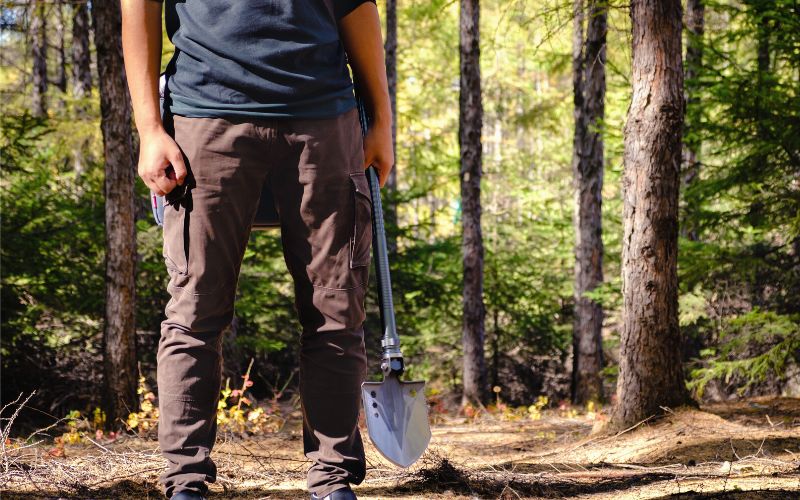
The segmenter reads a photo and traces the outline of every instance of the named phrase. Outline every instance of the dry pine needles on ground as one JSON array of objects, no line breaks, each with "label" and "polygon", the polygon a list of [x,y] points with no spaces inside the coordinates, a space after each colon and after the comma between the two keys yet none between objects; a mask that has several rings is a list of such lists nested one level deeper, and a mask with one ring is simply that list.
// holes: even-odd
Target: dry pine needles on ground
[{"label": "dry pine needles on ground", "polygon": [[[411,499],[480,498],[657,498],[676,494],[684,498],[743,498],[800,497],[800,403],[792,401],[791,409],[783,415],[773,413],[759,425],[750,418],[739,422],[728,412],[725,419],[703,411],[681,410],[656,422],[645,422],[633,430],[612,435],[592,434],[593,420],[583,415],[565,417],[546,412],[537,420],[508,420],[484,413],[469,419],[450,417],[435,426],[430,451],[407,471],[392,466],[368,444],[368,479],[356,489],[362,499],[405,498]],[[63,447],[63,454],[53,453],[52,443],[38,442],[3,449],[3,469],[0,486],[3,498],[162,498],[156,481],[164,466],[155,441],[125,435],[108,444],[91,439],[87,443]],[[305,473],[308,463],[301,451],[299,420],[291,420],[280,432],[246,439],[223,434],[213,454],[219,469],[218,482],[212,486],[212,498],[305,498]],[[7,434],[11,416],[2,429]],[[5,444],[15,443],[4,434]]]}]

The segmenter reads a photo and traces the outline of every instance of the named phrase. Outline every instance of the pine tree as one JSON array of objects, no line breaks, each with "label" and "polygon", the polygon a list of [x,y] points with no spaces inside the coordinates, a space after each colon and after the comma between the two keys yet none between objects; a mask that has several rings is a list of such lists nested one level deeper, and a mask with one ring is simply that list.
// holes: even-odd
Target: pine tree
[{"label": "pine tree", "polygon": [[618,402],[611,419],[612,428],[625,428],[659,412],[664,407],[673,407],[689,402],[681,362],[681,338],[678,320],[677,252],[679,179],[681,156],[681,134],[684,108],[681,42],[681,0],[631,0],[632,37],[632,78],[633,94],[625,130],[623,191],[624,205],[622,268],[623,304],[619,375],[617,390]]},{"label": "pine tree", "polygon": [[479,31],[479,0],[460,0],[460,70],[459,129],[462,220],[463,284],[463,312],[462,325],[464,357],[463,362],[463,404],[484,402],[488,395],[486,363],[484,356],[485,321],[485,307],[483,297],[484,250],[481,226],[481,208],[480,193],[482,169],[482,151],[481,136],[483,111],[481,97]]},{"label": "pine tree", "polygon": [[572,399],[575,404],[603,401],[603,390],[601,372],[603,365],[602,339],[601,334],[603,319],[602,306],[584,295],[603,283],[602,200],[604,153],[601,127],[604,116],[605,85],[605,51],[607,27],[607,7],[603,0],[589,0],[585,41],[583,36],[584,18],[584,1],[574,0],[573,77],[575,132],[573,150],[573,166],[576,201],[574,220],[576,234],[575,257],[575,317],[573,335]]},{"label": "pine tree", "polygon": [[72,68],[74,92],[76,97],[82,97],[90,92],[92,87],[92,83],[89,36],[90,32],[88,7],[86,1],[79,1],[72,4],[73,12],[72,35]]},{"label": "pine tree", "polygon": [[135,170],[132,137],[131,106],[124,69],[121,44],[121,15],[119,2],[112,0],[95,0],[92,4],[92,11],[99,78],[101,118],[105,160],[105,216],[106,250],[104,347],[105,403],[109,425],[114,425],[117,419],[126,417],[131,410],[137,407],[137,366],[135,332],[135,281],[136,243],[134,220],[134,174]]},{"label": "pine tree", "polygon": [[29,28],[31,35],[31,49],[33,58],[32,75],[32,81],[33,85],[32,94],[32,115],[39,117],[47,116],[47,104],[46,100],[47,86],[47,48],[48,44],[47,37],[47,28],[45,4],[43,0],[33,0],[29,7],[30,24]]}]

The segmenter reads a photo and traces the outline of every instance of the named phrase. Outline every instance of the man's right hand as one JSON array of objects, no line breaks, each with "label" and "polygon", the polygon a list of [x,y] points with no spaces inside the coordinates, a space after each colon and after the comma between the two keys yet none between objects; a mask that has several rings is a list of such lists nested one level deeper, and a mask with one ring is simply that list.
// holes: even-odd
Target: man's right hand
[{"label": "man's right hand", "polygon": [[138,168],[138,174],[154,194],[164,196],[177,186],[183,184],[187,175],[187,170],[181,150],[172,138],[166,132],[162,127],[144,135],[140,135],[140,150]]}]

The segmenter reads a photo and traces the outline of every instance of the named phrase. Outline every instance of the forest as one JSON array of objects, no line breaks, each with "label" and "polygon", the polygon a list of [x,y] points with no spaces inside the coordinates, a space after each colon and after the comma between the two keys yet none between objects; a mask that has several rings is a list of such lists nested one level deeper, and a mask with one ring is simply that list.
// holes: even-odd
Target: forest
[{"label": "forest", "polygon": [[[411,469],[394,468],[367,443],[367,481],[354,489],[361,498],[789,498],[800,492],[800,4],[795,0],[379,0],[389,89],[394,115],[395,169],[382,191],[396,319],[406,365],[404,380],[423,380],[433,438],[426,454]],[[161,498],[156,479],[164,465],[157,452],[156,354],[168,296],[162,231],[153,218],[149,190],[135,173],[139,146],[123,63],[120,8],[118,0],[17,0],[0,3],[0,150],[1,404],[0,494],[5,498]],[[299,326],[278,230],[252,231],[240,272],[233,321],[224,331],[216,458],[221,473],[211,498],[302,498],[306,460],[300,452],[302,417],[298,392]],[[380,381],[381,317],[371,268],[365,328],[370,380]],[[166,68],[175,51],[164,33],[161,68]]]}]

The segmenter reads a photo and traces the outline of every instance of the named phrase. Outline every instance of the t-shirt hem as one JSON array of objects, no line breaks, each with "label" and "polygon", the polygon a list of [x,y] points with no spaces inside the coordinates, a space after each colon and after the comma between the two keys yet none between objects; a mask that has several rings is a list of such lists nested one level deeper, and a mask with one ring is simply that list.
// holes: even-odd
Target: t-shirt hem
[{"label": "t-shirt hem", "polygon": [[193,118],[219,118],[240,117],[263,118],[284,118],[288,119],[293,118],[316,119],[333,118],[353,109],[356,105],[354,100],[346,105],[323,110],[297,110],[273,111],[248,109],[250,110],[218,108],[197,108],[185,105],[173,103],[169,107],[170,112],[175,115]]}]

